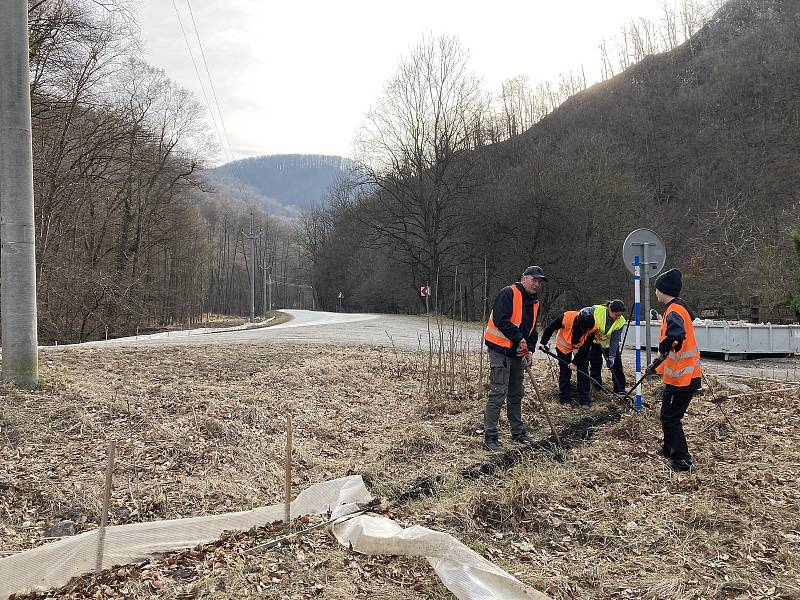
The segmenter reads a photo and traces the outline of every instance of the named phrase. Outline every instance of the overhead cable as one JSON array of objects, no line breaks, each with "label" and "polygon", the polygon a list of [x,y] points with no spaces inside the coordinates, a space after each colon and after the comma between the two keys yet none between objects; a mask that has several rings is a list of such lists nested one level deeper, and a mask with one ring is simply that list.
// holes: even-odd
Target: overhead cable
[{"label": "overhead cable", "polygon": [[198,68],[185,30],[178,10],[174,0],[171,1],[176,14],[180,28],[184,38],[192,62],[200,85],[201,90],[215,130],[223,150],[227,155],[227,150],[215,118],[213,110],[211,108],[200,73]]},{"label": "overhead cable", "polygon": [[235,160],[235,156],[227,132],[222,112],[220,108],[213,81],[206,59],[203,46],[201,41],[191,5],[190,0],[186,0],[187,5],[190,14],[200,50],[201,55],[208,79],[219,118],[231,158],[231,160]]}]

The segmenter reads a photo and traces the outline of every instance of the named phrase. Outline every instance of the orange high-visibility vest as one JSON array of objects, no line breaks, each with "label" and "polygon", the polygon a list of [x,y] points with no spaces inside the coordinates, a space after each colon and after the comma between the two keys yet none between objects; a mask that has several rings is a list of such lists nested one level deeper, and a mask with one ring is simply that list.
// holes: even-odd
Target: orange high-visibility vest
[{"label": "orange high-visibility vest", "polygon": [[663,383],[678,387],[684,387],[690,385],[693,378],[701,377],[702,373],[700,362],[700,353],[696,343],[695,334],[691,318],[686,308],[679,304],[674,302],[667,307],[663,316],[660,334],[660,341],[665,340],[667,328],[667,316],[673,312],[678,313],[683,319],[686,332],[686,337],[678,352],[672,347],[664,361],[656,370],[663,375]]},{"label": "orange high-visibility vest", "polygon": [[598,329],[596,324],[584,333],[576,345],[572,343],[572,334],[574,325],[580,311],[565,311],[562,320],[562,326],[558,331],[556,341],[556,348],[564,354],[568,354],[580,348],[591,334],[592,334]]},{"label": "orange high-visibility vest", "polygon": [[[507,348],[512,348],[513,342],[504,335],[496,326],[493,320],[493,311],[491,311],[489,318],[484,334],[484,339],[499,346]],[[513,298],[512,313],[510,319],[511,323],[519,328],[522,322],[523,310],[523,304],[522,293],[517,286],[513,284],[509,286],[512,290]],[[531,328],[535,327],[538,315],[539,305],[538,301],[533,304],[533,315]],[[523,331],[524,337],[528,337]]]}]

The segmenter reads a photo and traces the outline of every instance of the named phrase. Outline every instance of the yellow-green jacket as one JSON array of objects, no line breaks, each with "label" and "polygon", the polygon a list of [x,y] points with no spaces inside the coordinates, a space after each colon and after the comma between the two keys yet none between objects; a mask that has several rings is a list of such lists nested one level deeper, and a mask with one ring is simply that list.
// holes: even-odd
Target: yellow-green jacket
[{"label": "yellow-green jacket", "polygon": [[[616,355],[621,330],[626,323],[625,317],[621,315],[609,324],[608,309],[607,305],[593,305],[593,311],[597,330],[595,334],[594,342],[598,344],[604,349],[609,349],[609,354]],[[612,344],[615,347],[611,348]]]}]

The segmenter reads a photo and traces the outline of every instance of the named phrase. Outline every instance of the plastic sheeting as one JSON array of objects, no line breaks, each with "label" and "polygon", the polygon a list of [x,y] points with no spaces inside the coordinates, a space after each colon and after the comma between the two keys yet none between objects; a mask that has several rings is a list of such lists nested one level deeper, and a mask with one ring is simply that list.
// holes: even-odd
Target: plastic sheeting
[{"label": "plastic sheeting", "polygon": [[[72,578],[97,569],[138,562],[157,554],[191,547],[216,540],[225,530],[245,530],[283,519],[284,506],[280,504],[248,511],[183,519],[113,526],[67,538],[0,560],[0,600],[6,600],[13,593],[62,587]],[[340,543],[366,554],[425,556],[448,588],[461,600],[511,600],[526,598],[545,600],[547,596],[526,586],[498,567],[481,557],[448,534],[417,526],[404,529],[391,520],[377,515],[364,514],[333,525],[333,532]],[[372,499],[360,476],[349,476],[314,485],[300,493],[291,504],[291,517],[332,511],[332,517],[345,517]]]}]

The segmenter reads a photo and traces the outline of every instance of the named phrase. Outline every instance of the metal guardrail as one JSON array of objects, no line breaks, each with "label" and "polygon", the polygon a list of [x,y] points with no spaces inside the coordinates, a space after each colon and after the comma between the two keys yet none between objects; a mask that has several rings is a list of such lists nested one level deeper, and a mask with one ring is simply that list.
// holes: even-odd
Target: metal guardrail
[{"label": "metal guardrail", "polygon": [[[800,355],[800,325],[783,325],[736,323],[720,321],[697,320],[694,325],[697,342],[701,352],[722,354],[726,360],[733,356],[744,356],[749,354]],[[655,348],[660,335],[660,322],[650,321],[652,343]],[[626,347],[635,348],[633,331],[626,339]]]}]

